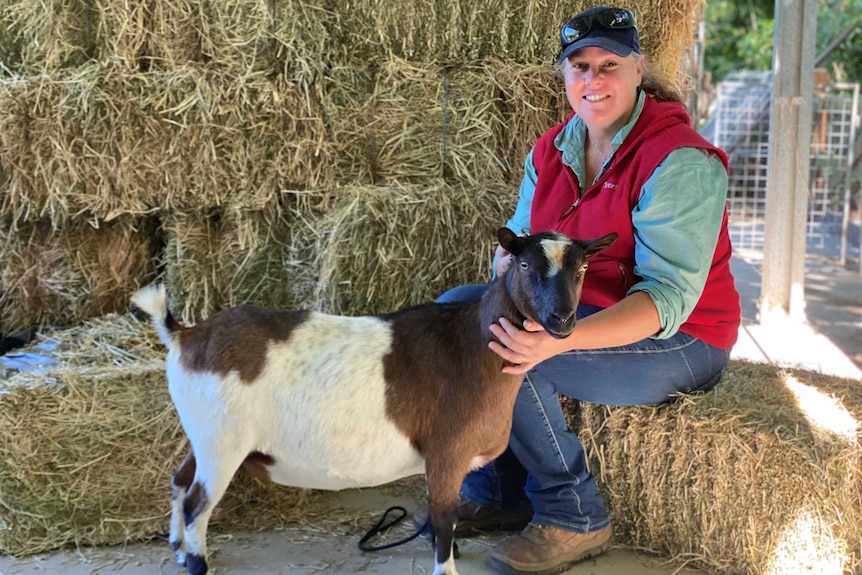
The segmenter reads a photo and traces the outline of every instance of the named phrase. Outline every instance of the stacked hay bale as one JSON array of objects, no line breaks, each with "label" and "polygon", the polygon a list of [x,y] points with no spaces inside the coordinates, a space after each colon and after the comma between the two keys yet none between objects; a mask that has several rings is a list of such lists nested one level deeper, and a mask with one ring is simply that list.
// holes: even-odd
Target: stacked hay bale
[{"label": "stacked hay bale", "polygon": [[[177,292],[194,294],[180,306],[188,319],[205,316],[218,307],[243,301],[314,306],[305,289],[286,288],[273,270],[266,278],[277,282],[271,291],[264,282],[252,290],[208,287],[239,276],[252,277],[262,255],[250,254],[248,269],[216,270],[210,266],[236,259],[233,252],[203,254],[201,262],[180,247],[184,264],[213,272],[207,277],[184,272],[161,250],[184,243],[184,234],[215,226],[262,229],[283,216],[290,230],[295,220],[314,226],[320,211],[297,214],[285,190],[321,194],[323,200],[302,205],[335,206],[332,200],[364,186],[414,185],[413,194],[438,197],[415,208],[463,200],[484,216],[476,235],[493,243],[494,231],[512,212],[524,156],[538,135],[565,115],[566,101],[551,66],[557,47],[556,30],[565,18],[595,2],[572,1],[553,3],[433,0],[417,4],[292,1],[269,4],[253,0],[107,3],[13,0],[0,4],[0,54],[5,72],[0,93],[0,245],[21,245],[17,229],[26,223],[50,230],[58,239],[86,223],[104,235],[131,229],[157,230],[103,242],[111,246],[138,240],[131,252],[154,253],[149,266],[130,267],[115,300],[98,311],[120,311],[134,287],[160,276],[184,281],[170,285]],[[53,274],[49,266],[4,265],[0,290],[0,316],[6,333],[33,325],[74,324],[94,315],[92,307],[79,305],[71,294],[90,288],[78,276]],[[639,16],[644,48],[657,74],[680,86],[681,58],[691,39],[700,2],[626,2]],[[365,302],[362,309],[386,310],[437,295],[425,291]],[[22,294],[36,300],[33,283],[62,304],[52,308],[14,309]],[[488,277],[466,253],[468,274],[446,276],[451,285]],[[440,263],[422,262],[413,272],[438,277]],[[276,251],[295,240],[270,233]],[[371,237],[390,230],[366,228]],[[311,268],[303,276],[320,276]]]}]

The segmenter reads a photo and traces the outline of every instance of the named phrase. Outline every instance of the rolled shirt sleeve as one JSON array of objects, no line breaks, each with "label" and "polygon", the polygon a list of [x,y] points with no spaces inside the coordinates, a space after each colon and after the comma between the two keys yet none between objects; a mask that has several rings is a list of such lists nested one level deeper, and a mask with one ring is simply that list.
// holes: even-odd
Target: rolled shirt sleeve
[{"label": "rolled shirt sleeve", "polygon": [[645,184],[632,215],[635,237],[635,273],[643,279],[630,288],[629,293],[641,291],[648,292],[656,307],[663,327],[655,337],[661,338],[671,337],[687,319],[701,296],[712,262],[723,218],[728,182],[726,170],[721,160],[712,154],[698,148],[679,148],[668,155]]}]

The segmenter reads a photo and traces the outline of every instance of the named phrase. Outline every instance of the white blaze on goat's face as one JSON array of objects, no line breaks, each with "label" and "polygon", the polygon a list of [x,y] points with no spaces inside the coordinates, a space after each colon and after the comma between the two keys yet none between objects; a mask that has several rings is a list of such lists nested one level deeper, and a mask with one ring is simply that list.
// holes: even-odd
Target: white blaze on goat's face
[{"label": "white blaze on goat's face", "polygon": [[554,277],[563,267],[565,254],[570,242],[566,240],[550,239],[541,240],[541,244],[548,262],[548,270],[546,274],[547,277]]}]

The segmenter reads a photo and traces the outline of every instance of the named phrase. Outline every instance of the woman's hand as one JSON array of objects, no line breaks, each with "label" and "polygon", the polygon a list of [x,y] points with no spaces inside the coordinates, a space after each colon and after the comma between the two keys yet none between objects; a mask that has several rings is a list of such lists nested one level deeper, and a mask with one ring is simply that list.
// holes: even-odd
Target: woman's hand
[{"label": "woman's hand", "polygon": [[510,266],[512,262],[512,257],[510,253],[501,246],[499,244],[496,249],[495,260],[495,273],[496,277],[502,276]]},{"label": "woman's hand", "polygon": [[637,291],[611,306],[579,320],[575,329],[566,339],[556,339],[547,334],[539,323],[526,320],[522,329],[503,318],[490,326],[490,331],[499,341],[489,342],[489,348],[502,358],[515,365],[504,367],[503,373],[524,374],[542,361],[566,351],[577,349],[595,349],[627,345],[656,334],[661,328],[658,312],[649,294],[643,291]]},{"label": "woman's hand", "polygon": [[565,350],[560,342],[565,340],[556,340],[546,333],[540,324],[527,319],[522,329],[502,317],[497,324],[492,324],[489,329],[499,342],[495,341],[489,342],[489,348],[502,358],[514,364],[503,368],[503,373],[514,374],[524,374],[537,364]]}]

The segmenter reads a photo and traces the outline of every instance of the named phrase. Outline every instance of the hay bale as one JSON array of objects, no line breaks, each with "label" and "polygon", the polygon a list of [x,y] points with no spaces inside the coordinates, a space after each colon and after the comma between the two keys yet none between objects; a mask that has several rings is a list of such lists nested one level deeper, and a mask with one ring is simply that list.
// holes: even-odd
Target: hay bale
[{"label": "hay bale", "polygon": [[98,5],[98,18],[101,24],[98,48],[102,60],[119,62],[129,70],[169,70],[206,64],[249,72],[279,73],[297,85],[308,86],[322,75],[326,68],[334,48],[330,33],[335,15],[321,4],[294,1],[264,2],[257,0],[229,0],[218,2],[181,1],[163,2],[134,0],[122,4],[107,2]]},{"label": "hay bale", "polygon": [[47,220],[20,223],[16,226],[5,223],[0,234],[0,323],[6,333],[33,326],[60,325],[74,325],[87,318],[125,309],[128,298],[137,288],[150,282],[155,275],[156,255],[161,247],[154,229],[155,223],[153,219],[127,217],[108,222],[82,219],[56,230]]},{"label": "hay bale", "polygon": [[[441,93],[442,79],[440,67],[432,63],[415,63],[400,59],[387,59],[373,78],[372,91],[364,99],[361,93],[353,98],[361,103],[358,108],[337,110],[335,104],[326,108],[334,114],[333,135],[343,154],[357,156],[346,160],[350,164],[360,166],[359,174],[368,173],[370,184],[393,182],[418,183],[443,177],[443,149],[445,145],[443,130],[444,104]],[[356,81],[359,89],[367,86],[362,76],[354,75],[349,81]],[[338,181],[346,181],[343,170]],[[371,164],[362,168],[363,160]]]},{"label": "hay bale", "polygon": [[338,41],[345,46],[350,46],[360,61],[386,54],[414,61],[436,62],[443,64],[478,62],[490,57],[497,57],[521,63],[550,65],[559,46],[555,43],[556,33],[564,20],[581,10],[587,3],[579,1],[555,2],[542,2],[499,0],[480,0],[472,2],[453,0],[434,1],[426,0],[422,2],[412,2],[409,9],[400,3],[387,3],[361,2],[351,5],[349,10],[336,8],[344,22]]},{"label": "hay bale", "polygon": [[[350,9],[336,9],[342,22],[341,35],[336,37],[337,42],[346,47],[356,62],[366,62],[387,54],[417,62],[433,62],[443,65],[477,63],[494,57],[514,63],[551,66],[559,52],[558,32],[562,23],[578,12],[602,2],[596,0],[552,2],[524,2],[503,0],[481,0],[467,3],[456,0],[446,0],[442,2],[411,2],[409,9],[398,3],[383,4],[372,2],[351,4]],[[693,43],[695,30],[705,3],[701,0],[668,1],[664,0],[631,0],[616,4],[630,9],[636,14],[644,52],[648,55],[654,72],[677,88],[681,86],[685,50]]]},{"label": "hay bale", "polygon": [[443,143],[444,175],[446,179],[464,186],[494,186],[506,183],[505,158],[501,155],[500,135],[508,129],[504,124],[504,106],[506,102],[500,99],[497,78],[497,70],[487,64],[447,68],[443,81],[442,96],[445,107],[442,129]]},{"label": "hay bale", "polygon": [[[15,221],[49,218],[55,227],[65,223],[72,214],[90,210],[100,218],[110,216],[113,205],[101,206],[86,198],[112,198],[116,157],[111,152],[111,142],[102,126],[100,117],[107,115],[106,104],[110,100],[101,83],[101,67],[87,64],[61,78],[51,78],[44,75],[0,83],[0,157],[6,192],[3,201],[3,215]],[[144,207],[136,199],[126,212],[142,214]]]},{"label": "hay bale", "polygon": [[829,574],[857,572],[862,563],[862,455],[859,440],[862,400],[861,382],[797,370],[785,372],[771,366],[733,360],[724,381],[711,393],[683,397],[676,403],[654,407],[607,407],[583,404],[579,410],[568,400],[565,409],[588,452],[590,464],[612,513],[619,542],[719,574],[775,575],[800,572]]},{"label": "hay bale", "polygon": [[[324,75],[333,61],[347,57],[362,64],[390,55],[418,62],[433,62],[445,66],[457,63],[477,63],[493,57],[523,64],[550,65],[558,52],[557,31],[566,18],[599,2],[582,0],[546,3],[503,0],[479,0],[467,3],[456,0],[413,2],[408,6],[395,2],[281,2],[274,4],[256,0],[153,2],[134,0],[123,3],[19,0],[7,6],[1,15],[10,31],[7,52],[23,54],[17,72],[31,73],[78,66],[90,59],[119,63],[128,70],[173,69],[210,63],[247,72],[281,73],[292,82],[307,87]],[[695,26],[705,3],[701,0],[634,0],[621,4],[637,13],[643,47],[662,77],[679,82],[685,50],[693,43]]]},{"label": "hay bale", "polygon": [[165,217],[161,226],[166,235],[165,264],[165,280],[171,296],[172,306],[185,321],[194,322],[228,306],[245,303],[285,309],[314,307],[314,295],[318,281],[315,263],[321,241],[319,223],[329,200],[327,192],[286,192],[277,207],[268,210],[246,211],[210,210],[204,214],[176,212]]},{"label": "hay bale", "polygon": [[502,161],[499,157],[499,134],[502,130],[502,112],[493,71],[484,66],[464,66],[445,68],[433,63],[419,63],[391,57],[376,65],[358,70],[352,65],[339,66],[329,75],[325,85],[323,105],[329,118],[337,153],[338,170],[337,181],[343,185],[384,184],[391,182],[419,183],[444,177],[449,181],[475,185],[492,185],[503,181]]},{"label": "hay bale", "polygon": [[292,85],[282,78],[214,68],[186,68],[155,74],[112,75],[111,92],[120,111],[109,127],[116,134],[118,158],[122,159],[118,176],[119,196],[128,198],[147,190],[151,205],[174,210],[205,210],[219,205],[234,210],[256,210],[274,204],[281,189],[307,189],[329,185],[334,180],[322,111],[312,92]]},{"label": "hay bale", "polygon": [[107,1],[97,2],[95,8],[99,24],[97,39],[98,60],[115,63],[127,70],[139,70],[184,68],[193,63],[204,63],[202,13],[206,3],[195,0],[150,1],[144,0],[127,0],[122,3]]},{"label": "hay bale", "polygon": [[311,92],[293,86],[281,78],[209,68],[185,68],[155,73],[131,72],[94,63],[68,71],[0,84],[0,166],[5,181],[2,211],[16,220],[48,217],[57,226],[84,211],[106,220],[125,214],[141,215],[156,209],[203,210],[223,205],[231,209],[261,209],[276,200],[280,189],[306,189],[330,184],[334,178],[322,112]]},{"label": "hay bale", "polygon": [[90,4],[86,2],[71,2],[64,0],[18,0],[4,3],[0,14],[6,34],[0,39],[10,43],[1,51],[17,55],[12,60],[3,62],[8,69],[23,73],[82,65],[94,55],[95,39],[92,31],[96,29],[97,17]]},{"label": "hay bale", "polygon": [[84,65],[89,59],[117,64],[127,70],[166,70],[208,64],[250,72],[281,73],[292,82],[307,86],[323,74],[335,48],[330,31],[335,27],[335,14],[322,3],[288,2],[269,3],[258,0],[224,0],[220,2],[203,2],[195,0],[169,1],[84,2],[20,0],[6,3],[0,13],[4,25],[0,37],[0,53],[8,53],[14,57],[2,60],[8,68],[23,75],[37,74]]},{"label": "hay bale", "polygon": [[490,277],[491,260],[497,243],[495,230],[503,225],[514,209],[517,194],[509,187],[483,187],[458,186],[440,182],[426,185],[402,185],[359,187],[339,191],[334,209],[321,221],[323,243],[318,249],[319,287],[317,291],[317,308],[333,313],[353,315],[381,313],[432,300],[448,289],[461,284],[487,282]]},{"label": "hay bale", "polygon": [[[104,545],[144,540],[167,533],[170,508],[170,476],[188,446],[167,392],[163,359],[152,359],[153,330],[135,331],[138,323],[116,316],[67,332],[54,332],[68,356],[58,355],[60,366],[46,373],[19,373],[4,383],[0,403],[0,493],[0,551],[13,555],[27,555],[70,545]],[[304,490],[288,488],[243,477],[234,482],[215,512],[211,524],[216,531],[273,529],[300,520],[313,497]],[[90,364],[80,360],[102,358],[109,349],[113,358]],[[112,333],[114,324],[121,333],[117,338]],[[120,346],[135,342],[139,348]]]},{"label": "hay bale", "polygon": [[571,111],[566,95],[562,79],[556,70],[549,66],[515,64],[500,60],[491,60],[487,66],[493,73],[503,101],[504,115],[502,132],[500,136],[500,154],[504,161],[506,180],[518,184],[523,176],[525,159],[540,136],[554,125],[564,120]]},{"label": "hay bale", "polygon": [[510,216],[518,197],[507,187],[476,188],[438,183],[423,185],[361,186],[338,188],[331,192],[294,192],[284,194],[284,203],[277,211],[237,212],[212,211],[206,214],[172,214],[162,223],[168,240],[165,254],[166,280],[176,312],[187,321],[195,321],[231,304],[250,303],[286,309],[307,309],[351,315],[380,313],[431,300],[455,285],[488,281],[496,239],[496,230]]}]

